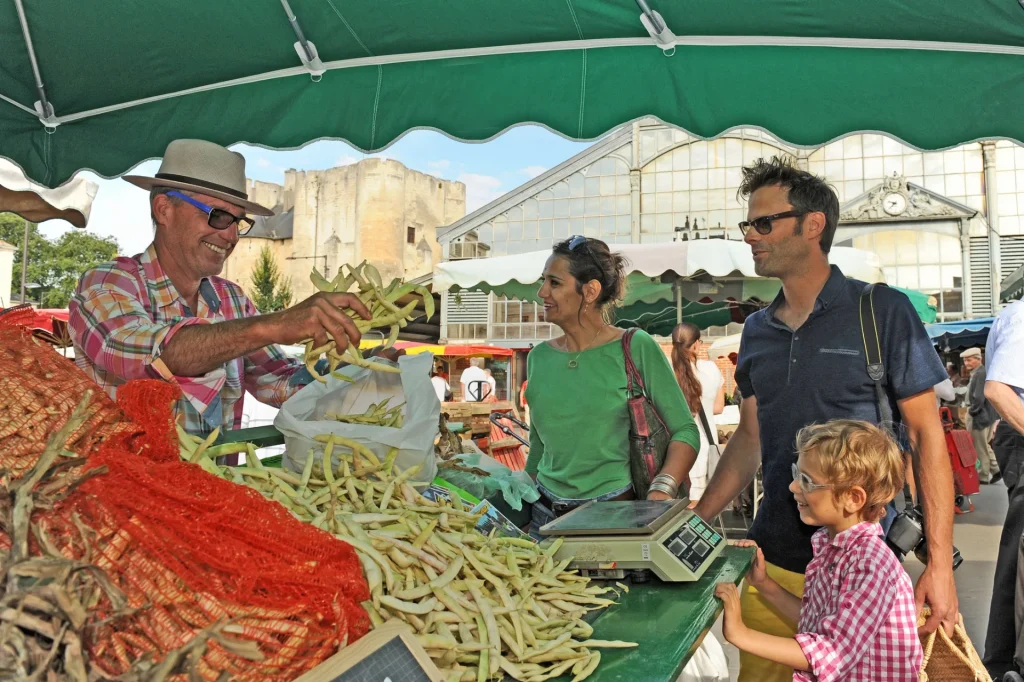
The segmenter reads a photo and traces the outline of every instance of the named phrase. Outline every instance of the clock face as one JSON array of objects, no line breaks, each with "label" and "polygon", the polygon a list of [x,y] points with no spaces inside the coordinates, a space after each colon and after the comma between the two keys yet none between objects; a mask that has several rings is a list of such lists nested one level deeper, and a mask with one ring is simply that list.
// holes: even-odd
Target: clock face
[{"label": "clock face", "polygon": [[904,212],[907,206],[906,198],[901,193],[888,193],[883,198],[883,209],[887,214],[895,216]]}]

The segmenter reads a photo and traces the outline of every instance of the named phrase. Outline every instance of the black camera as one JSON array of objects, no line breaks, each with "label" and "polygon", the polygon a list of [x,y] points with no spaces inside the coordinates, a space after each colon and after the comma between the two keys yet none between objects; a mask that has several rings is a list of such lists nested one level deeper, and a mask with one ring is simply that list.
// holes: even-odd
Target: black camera
[{"label": "black camera", "polygon": [[[915,506],[906,508],[896,516],[885,538],[887,544],[902,563],[907,554],[913,552],[921,563],[927,563],[927,542],[924,531],[924,517],[920,507]],[[962,563],[963,559],[958,549],[954,545],[953,550],[953,568],[954,572]]]}]

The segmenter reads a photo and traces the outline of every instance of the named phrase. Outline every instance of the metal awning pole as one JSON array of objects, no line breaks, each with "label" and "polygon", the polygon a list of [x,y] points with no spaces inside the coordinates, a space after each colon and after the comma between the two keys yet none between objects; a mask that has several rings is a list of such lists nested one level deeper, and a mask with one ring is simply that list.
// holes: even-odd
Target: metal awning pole
[{"label": "metal awning pole", "polygon": [[40,105],[41,111],[37,112],[42,120],[50,119],[54,117],[54,110],[52,106],[48,101],[43,80],[36,56],[22,0],[14,0],[21,26],[30,62],[35,80],[36,88],[40,98]]},{"label": "metal awning pole", "polygon": [[287,0],[280,0],[285,11],[289,22],[294,32],[306,55],[308,61],[312,62],[315,57],[310,48],[296,16],[292,10]]},{"label": "metal awning pole", "polygon": [[682,294],[681,279],[677,279],[674,285],[676,304],[676,325],[681,324],[683,320],[683,313]]},{"label": "metal awning pole", "polygon": [[650,21],[655,33],[660,33],[664,30],[665,26],[658,15],[651,9],[645,0],[634,0],[646,18]]}]

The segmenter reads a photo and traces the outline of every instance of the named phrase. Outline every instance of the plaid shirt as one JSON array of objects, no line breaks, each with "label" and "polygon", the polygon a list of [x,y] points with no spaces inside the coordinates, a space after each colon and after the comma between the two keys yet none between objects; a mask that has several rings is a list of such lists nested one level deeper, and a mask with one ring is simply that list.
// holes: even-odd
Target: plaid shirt
[{"label": "plaid shirt", "polygon": [[824,527],[814,534],[811,541],[814,557],[807,568],[798,631],[796,638],[811,667],[811,672],[794,672],[794,682],[914,682],[918,681],[923,655],[917,632],[917,615],[912,583],[893,553],[884,542],[881,526],[875,523],[860,523],[830,539]]},{"label": "plaid shirt", "polygon": [[[69,304],[69,325],[74,341],[76,364],[113,398],[119,385],[133,379],[162,377],[153,364],[177,332],[188,325],[212,323],[255,316],[259,313],[238,284],[218,277],[205,278],[200,285],[197,311],[193,312],[158,263],[155,247],[151,245],[144,253],[97,266],[83,275]],[[312,378],[298,360],[288,359],[277,345],[272,345],[233,360],[201,377],[173,377],[184,393],[175,406],[176,413],[184,416],[184,426],[190,433],[205,434],[220,426],[223,430],[241,428],[244,393],[246,389],[261,402],[277,407]]]}]

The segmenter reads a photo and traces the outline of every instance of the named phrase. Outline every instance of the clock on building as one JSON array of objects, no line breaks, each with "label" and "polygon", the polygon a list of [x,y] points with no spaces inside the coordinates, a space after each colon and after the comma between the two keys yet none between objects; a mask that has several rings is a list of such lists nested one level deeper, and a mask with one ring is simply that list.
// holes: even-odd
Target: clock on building
[{"label": "clock on building", "polygon": [[903,213],[907,207],[907,199],[902,193],[891,192],[884,195],[882,202],[883,210],[888,214],[892,216],[897,216]]}]

